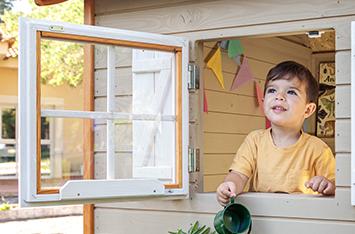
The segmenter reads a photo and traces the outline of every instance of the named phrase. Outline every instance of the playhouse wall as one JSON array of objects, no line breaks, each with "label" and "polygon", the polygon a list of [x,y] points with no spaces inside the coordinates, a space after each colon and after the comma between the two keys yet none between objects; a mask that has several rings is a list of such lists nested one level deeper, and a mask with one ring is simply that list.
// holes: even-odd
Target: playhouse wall
[{"label": "playhouse wall", "polygon": [[[204,57],[214,44],[196,42],[200,40],[214,41],[224,38],[281,34],[285,33],[334,28],[336,35],[335,59],[336,63],[336,136],[335,142],[336,166],[336,184],[337,188],[335,197],[316,197],[301,195],[269,194],[259,194],[251,193],[240,196],[240,201],[249,208],[253,216],[253,233],[352,233],[355,228],[355,208],[350,205],[350,86],[350,22],[355,20],[355,1],[282,1],[229,1],[225,0],[217,1],[210,0],[202,1],[181,0],[165,1],[124,1],[102,0],[95,2],[96,25],[140,31],[171,34],[187,37],[192,41],[190,60],[198,64],[201,68],[207,91],[210,98],[209,108],[235,113],[240,109],[232,105],[238,102],[223,97],[224,92],[218,92],[219,88],[209,70],[204,69]],[[243,136],[229,139],[229,148],[221,147],[217,153],[218,136],[207,133],[215,131],[211,122],[230,117],[227,115],[219,116],[215,113],[206,115],[202,113],[202,105],[203,91],[199,90],[190,94],[190,145],[201,148],[201,172],[191,174],[191,199],[170,201],[153,201],[95,204],[95,233],[164,233],[181,228],[187,228],[189,224],[197,220],[212,227],[214,214],[222,208],[216,203],[214,192],[208,193],[202,191],[212,191],[223,176],[224,170]],[[273,64],[290,57],[305,64],[307,51],[299,51],[282,57],[281,52],[272,62],[262,65],[257,65],[257,60],[250,61],[256,80],[262,84],[265,73]],[[258,128],[264,126],[264,122],[255,103],[247,107],[254,113],[253,122]],[[227,87],[231,84],[235,71],[231,65],[224,69]],[[256,99],[250,93],[253,88],[250,83],[236,92],[246,92],[245,99],[251,102]],[[95,171],[97,178],[104,167],[104,160],[95,157]],[[255,126],[247,125],[240,134],[244,135]],[[218,154],[226,150],[225,158],[215,158],[214,153]],[[233,122],[244,116],[239,115],[225,121]],[[253,49],[244,41],[245,49]],[[131,154],[127,152],[122,156],[129,158]],[[99,104],[95,103],[97,109],[101,108]],[[212,98],[217,92],[219,97]],[[234,95],[236,99],[243,95]],[[103,93],[100,98],[105,98]],[[217,174],[216,178],[211,178]]]}]

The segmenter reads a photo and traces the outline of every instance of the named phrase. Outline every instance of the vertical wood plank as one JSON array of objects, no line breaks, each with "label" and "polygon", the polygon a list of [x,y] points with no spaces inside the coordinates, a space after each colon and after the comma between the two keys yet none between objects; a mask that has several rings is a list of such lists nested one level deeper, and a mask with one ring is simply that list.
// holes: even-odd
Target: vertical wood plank
[{"label": "vertical wood plank", "polygon": [[[94,110],[94,47],[91,45],[86,45],[84,48],[84,73],[83,77],[84,95],[84,110]],[[84,120],[83,136],[84,142],[84,147],[83,145],[84,153],[84,179],[94,179],[94,145],[93,124],[93,120]],[[86,204],[83,208],[83,214],[84,234],[94,234],[94,204]],[[90,25],[95,25],[94,4],[94,0],[84,0],[84,23]]]}]

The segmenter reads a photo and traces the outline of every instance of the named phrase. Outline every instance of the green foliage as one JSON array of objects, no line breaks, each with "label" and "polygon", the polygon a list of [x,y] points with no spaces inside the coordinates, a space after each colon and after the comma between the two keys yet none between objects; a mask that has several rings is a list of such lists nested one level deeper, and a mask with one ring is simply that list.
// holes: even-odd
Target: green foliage
[{"label": "green foliage", "polygon": [[2,138],[9,139],[15,139],[15,135],[16,129],[15,131],[16,124],[16,120],[15,122],[16,116],[15,109],[11,108],[7,109],[3,109],[2,113]]},{"label": "green foliage", "polygon": [[[5,10],[9,10],[13,7],[12,2],[13,1],[15,0],[0,0],[0,15],[2,15],[3,14]],[[0,21],[1,23],[1,18]]]},{"label": "green foliage", "polygon": [[210,227],[206,227],[206,225],[204,225],[201,227],[200,228],[199,223],[197,220],[192,226],[192,223],[190,229],[186,232],[179,229],[175,232],[170,232],[169,230],[169,234],[217,234],[216,231],[211,231],[211,229]]},{"label": "green foliage", "polygon": [[[83,45],[77,43],[49,40],[41,40],[41,80],[43,84],[49,84],[53,86],[57,86],[65,84],[75,87],[81,83],[83,74]],[[6,35],[18,38],[18,18],[21,16],[36,19],[43,19],[53,21],[60,21],[78,24],[83,24],[84,17],[83,0],[73,0],[62,3],[49,6],[44,6],[40,7],[35,5],[33,0],[28,0],[31,7],[32,11],[26,13],[6,10],[1,18],[3,19],[4,23],[0,24],[0,27],[5,34]],[[17,47],[17,41],[14,46]]]},{"label": "green foliage", "polygon": [[3,211],[10,210],[11,207],[8,202],[4,202],[6,203],[2,203],[0,206],[0,211]]}]

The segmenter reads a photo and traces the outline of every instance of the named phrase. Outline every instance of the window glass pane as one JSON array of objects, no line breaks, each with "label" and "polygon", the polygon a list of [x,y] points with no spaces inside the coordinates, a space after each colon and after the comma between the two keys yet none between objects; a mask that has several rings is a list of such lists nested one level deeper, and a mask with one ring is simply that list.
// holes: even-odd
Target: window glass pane
[{"label": "window glass pane", "polygon": [[16,174],[16,151],[15,144],[0,144],[0,176],[15,176]]},{"label": "window glass pane", "polygon": [[15,109],[13,108],[2,108],[2,135],[2,139],[15,139],[16,133],[16,116]]},{"label": "window glass pane", "polygon": [[48,118],[44,117],[41,117],[41,139],[50,139],[49,121]]},{"label": "window glass pane", "polygon": [[41,86],[41,104],[42,109],[48,108],[44,106],[50,102],[55,105],[55,109],[68,110],[83,110],[83,86],[82,82],[83,76],[83,67],[84,45],[80,43],[75,42],[41,39],[41,64],[40,68]]},{"label": "window glass pane", "polygon": [[47,121],[54,125],[52,127],[56,133],[54,137],[53,133],[50,137],[50,144],[41,144],[41,190],[57,188],[64,184],[68,180],[83,179],[83,160],[84,156],[83,151],[84,144],[83,133],[83,119],[67,118],[54,118],[46,117]]}]

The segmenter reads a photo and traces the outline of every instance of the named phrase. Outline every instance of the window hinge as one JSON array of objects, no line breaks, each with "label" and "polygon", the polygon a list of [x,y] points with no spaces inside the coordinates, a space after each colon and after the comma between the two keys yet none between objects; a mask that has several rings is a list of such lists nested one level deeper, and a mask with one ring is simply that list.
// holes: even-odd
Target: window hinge
[{"label": "window hinge", "polygon": [[198,148],[190,148],[189,146],[189,150],[188,159],[189,157],[188,163],[188,167],[189,173],[193,172],[197,172],[200,171],[200,149]]},{"label": "window hinge", "polygon": [[192,63],[191,62],[188,66],[189,78],[188,85],[188,89],[192,91],[199,89],[199,69],[197,65]]}]

